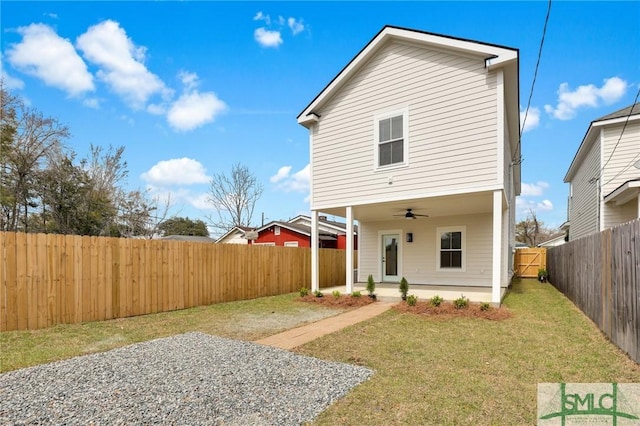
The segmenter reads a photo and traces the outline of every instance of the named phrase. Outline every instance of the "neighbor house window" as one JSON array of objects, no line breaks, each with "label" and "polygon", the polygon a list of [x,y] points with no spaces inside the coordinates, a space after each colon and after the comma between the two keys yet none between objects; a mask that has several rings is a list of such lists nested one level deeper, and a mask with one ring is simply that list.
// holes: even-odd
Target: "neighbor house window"
[{"label": "neighbor house window", "polygon": [[376,116],[376,127],[375,131],[376,141],[376,167],[387,167],[397,165],[405,165],[407,162],[407,125],[408,115],[406,110],[394,113],[381,115]]},{"label": "neighbor house window", "polygon": [[465,227],[446,227],[442,228],[437,228],[437,270],[456,270],[463,271],[465,268]]},{"label": "neighbor house window", "polygon": [[286,241],[284,244],[285,247],[298,247],[298,241]]},{"label": "neighbor house window", "polygon": [[274,229],[274,233],[276,236],[280,235],[280,228],[279,226],[275,226]]}]

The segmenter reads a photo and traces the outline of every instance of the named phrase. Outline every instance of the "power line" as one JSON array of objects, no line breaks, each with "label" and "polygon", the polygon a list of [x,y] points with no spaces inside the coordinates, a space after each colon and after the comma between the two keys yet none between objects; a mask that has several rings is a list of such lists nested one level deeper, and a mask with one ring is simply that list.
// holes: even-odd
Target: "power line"
[{"label": "power line", "polygon": [[[640,94],[640,88],[636,95],[633,103],[627,115],[622,129],[619,137],[612,151],[607,160],[600,170],[599,175],[602,176],[602,174],[609,162],[612,158],[622,138],[630,118],[633,114]],[[621,174],[627,170],[634,161],[632,161],[628,166],[624,168],[617,174],[607,182],[606,181],[605,185],[609,183],[616,178]]]},{"label": "power line", "polygon": [[512,161],[515,164],[520,164],[523,160],[520,151],[521,151],[522,135],[526,122],[537,77],[539,66],[541,59],[542,51],[547,29],[551,8],[552,0],[549,0],[540,44],[533,78],[526,109],[525,110],[525,115],[519,133],[518,143]]}]

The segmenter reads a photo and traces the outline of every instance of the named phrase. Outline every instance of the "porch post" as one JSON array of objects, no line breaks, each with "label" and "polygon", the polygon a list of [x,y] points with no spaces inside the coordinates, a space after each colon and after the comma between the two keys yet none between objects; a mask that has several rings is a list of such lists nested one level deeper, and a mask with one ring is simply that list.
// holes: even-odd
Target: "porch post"
[{"label": "porch post", "polygon": [[502,249],[502,219],[503,215],[502,210],[502,190],[497,190],[493,192],[493,250],[492,273],[492,294],[491,301],[495,304],[500,304],[501,282],[501,271]]},{"label": "porch post", "polygon": [[312,210],[311,213],[311,288],[312,292],[319,290],[319,246],[318,223],[318,213],[316,210]]},{"label": "porch post", "polygon": [[346,293],[351,294],[353,291],[353,254],[354,250],[353,237],[353,210],[351,205],[346,208]]}]

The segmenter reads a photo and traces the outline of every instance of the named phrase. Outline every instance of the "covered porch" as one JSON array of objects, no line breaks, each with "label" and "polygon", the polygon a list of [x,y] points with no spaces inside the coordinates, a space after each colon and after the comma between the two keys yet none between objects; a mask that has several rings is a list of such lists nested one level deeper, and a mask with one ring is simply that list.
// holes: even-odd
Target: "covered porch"
[{"label": "covered porch", "polygon": [[510,276],[510,243],[513,231],[510,208],[502,190],[495,190],[411,199],[405,199],[351,206],[318,209],[311,212],[312,226],[312,290],[318,290],[318,216],[320,212],[346,218],[346,234],[353,234],[354,221],[358,220],[358,276],[353,275],[353,243],[346,245],[346,285],[335,289],[343,293],[351,293],[355,290],[366,294],[366,281],[371,274],[378,286],[376,292],[380,298],[399,298],[398,283],[403,276],[410,282],[410,291],[422,300],[437,295],[451,301],[463,294],[472,301],[499,304],[504,297]]}]

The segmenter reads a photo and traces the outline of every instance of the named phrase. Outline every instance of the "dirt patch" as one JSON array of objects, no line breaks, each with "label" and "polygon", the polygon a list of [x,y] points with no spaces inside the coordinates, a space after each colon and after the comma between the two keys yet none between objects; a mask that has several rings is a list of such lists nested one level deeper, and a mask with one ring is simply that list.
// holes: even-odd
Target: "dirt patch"
[{"label": "dirt patch", "polygon": [[342,313],[342,309],[333,309],[319,310],[307,308],[301,306],[301,308],[294,311],[285,313],[273,312],[270,314],[242,314],[230,321],[225,326],[225,330],[229,332],[236,332],[240,331],[244,332],[253,333],[275,332],[284,329],[288,329],[303,325],[307,323],[313,322]]},{"label": "dirt patch", "polygon": [[317,297],[313,295],[309,295],[295,299],[301,302],[314,303],[329,307],[344,308],[352,308],[365,306],[375,302],[375,300],[367,296],[355,297],[348,295],[334,296],[329,294],[322,297]]},{"label": "dirt patch", "polygon": [[509,319],[513,317],[513,313],[504,307],[497,308],[491,307],[487,310],[481,310],[481,304],[471,303],[465,308],[458,309],[451,303],[443,302],[440,306],[436,307],[427,302],[419,302],[414,306],[410,306],[404,302],[393,305],[393,309],[405,313],[409,313],[431,317],[435,319],[446,319],[454,317],[473,318],[480,318],[497,321]]}]

